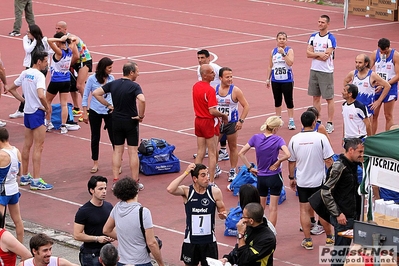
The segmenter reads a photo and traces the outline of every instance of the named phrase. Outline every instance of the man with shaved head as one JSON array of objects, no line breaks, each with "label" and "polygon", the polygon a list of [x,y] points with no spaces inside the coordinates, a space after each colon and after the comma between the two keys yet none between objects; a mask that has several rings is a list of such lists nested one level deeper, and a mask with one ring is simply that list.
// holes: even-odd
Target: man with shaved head
[{"label": "man with shaved head", "polygon": [[[370,58],[365,54],[360,54],[356,56],[355,63],[356,69],[349,72],[344,81],[344,86],[351,83],[358,87],[358,94],[356,99],[367,107],[368,112],[371,118],[373,115],[375,110],[380,107],[383,100],[388,93],[391,86],[375,72],[370,69]],[[381,93],[381,97],[375,100],[375,93],[376,91]],[[373,132],[373,125],[371,121],[372,134]]]},{"label": "man with shaved head", "polygon": [[192,92],[193,98],[193,103],[195,115],[195,134],[197,137],[197,156],[195,160],[196,164],[202,163],[205,154],[206,148],[208,148],[209,164],[209,175],[211,184],[214,184],[215,171],[217,162],[216,151],[217,144],[219,133],[220,135],[219,121],[218,117],[221,117],[224,123],[228,124],[228,117],[217,110],[218,103],[216,97],[216,93],[214,88],[210,84],[214,79],[216,75],[213,68],[208,64],[202,64],[200,67],[200,73],[202,80],[194,84]]},{"label": "man with shaved head", "polygon": [[[70,91],[74,106],[73,112],[74,116],[78,116],[83,113],[80,111],[77,92],[79,92],[83,97],[83,93],[86,81],[88,77],[88,73],[92,71],[92,58],[88,49],[86,45],[81,38],[75,35],[77,39],[76,45],[78,49],[79,55],[79,59],[75,62],[71,62],[71,87]],[[61,32],[68,35],[74,35],[67,32],[67,23],[64,21],[58,21],[55,28],[57,33]],[[74,72],[78,73],[76,78]]]}]

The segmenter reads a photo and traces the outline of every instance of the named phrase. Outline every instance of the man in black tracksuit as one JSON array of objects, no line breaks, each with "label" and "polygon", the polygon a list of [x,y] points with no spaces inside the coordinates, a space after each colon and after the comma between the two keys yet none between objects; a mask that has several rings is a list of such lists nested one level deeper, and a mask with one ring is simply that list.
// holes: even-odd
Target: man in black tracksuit
[{"label": "man in black tracksuit", "polygon": [[[346,139],[344,146],[346,152],[340,155],[339,161],[338,159],[329,170],[328,179],[321,189],[321,196],[330,214],[330,223],[334,226],[335,236],[335,249],[340,249],[340,246],[350,246],[352,239],[337,235],[338,233],[349,229],[353,229],[353,224],[358,215],[357,210],[359,206],[356,206],[357,198],[357,190],[358,186],[357,177],[357,166],[363,161],[364,147],[362,140],[355,138]],[[343,265],[344,261],[340,263],[333,262],[331,265]]]},{"label": "man in black tracksuit", "polygon": [[224,264],[228,261],[232,264],[236,264],[239,266],[258,266],[262,265],[273,266],[273,256],[276,246],[276,239],[274,234],[268,226],[266,218],[264,218],[264,211],[262,207],[259,203],[249,203],[244,207],[242,219],[237,224],[237,242],[238,242],[233,250],[228,255],[224,255],[221,260]]}]

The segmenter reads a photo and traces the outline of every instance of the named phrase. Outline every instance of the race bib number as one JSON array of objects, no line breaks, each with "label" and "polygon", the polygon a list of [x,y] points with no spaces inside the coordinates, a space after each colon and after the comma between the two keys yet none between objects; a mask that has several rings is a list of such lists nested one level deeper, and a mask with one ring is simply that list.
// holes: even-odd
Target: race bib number
[{"label": "race bib number", "polygon": [[287,69],[284,67],[276,67],[278,68],[274,68],[274,76],[276,80],[284,80],[288,79]]},{"label": "race bib number", "polygon": [[205,214],[201,215],[192,215],[192,226],[191,224],[192,231],[192,235],[197,236],[210,235],[211,233],[211,214]]},{"label": "race bib number", "polygon": [[231,109],[227,106],[218,106],[218,111],[222,113],[227,115],[228,116],[229,116],[229,112],[230,110],[228,109]]},{"label": "race bib number", "polygon": [[388,81],[387,74],[388,73],[381,72],[377,72],[377,73],[380,77],[386,81]]}]

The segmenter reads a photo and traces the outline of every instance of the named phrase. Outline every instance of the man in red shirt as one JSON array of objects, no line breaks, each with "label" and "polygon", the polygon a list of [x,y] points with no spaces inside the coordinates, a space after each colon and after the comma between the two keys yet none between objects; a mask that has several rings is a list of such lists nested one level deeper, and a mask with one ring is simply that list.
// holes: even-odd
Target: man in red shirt
[{"label": "man in red shirt", "polygon": [[223,123],[228,124],[228,119],[227,115],[220,113],[217,109],[218,104],[214,88],[210,86],[210,82],[214,80],[215,73],[212,67],[208,64],[203,64],[200,68],[200,74],[202,78],[202,81],[198,81],[193,87],[193,101],[195,116],[195,134],[197,137],[197,156],[195,160],[195,164],[202,163],[205,154],[206,148],[208,148],[209,162],[209,169],[210,181],[213,185],[214,181],[216,164],[217,163],[216,150],[218,138],[220,132],[219,125],[219,121],[218,117],[222,118]]}]

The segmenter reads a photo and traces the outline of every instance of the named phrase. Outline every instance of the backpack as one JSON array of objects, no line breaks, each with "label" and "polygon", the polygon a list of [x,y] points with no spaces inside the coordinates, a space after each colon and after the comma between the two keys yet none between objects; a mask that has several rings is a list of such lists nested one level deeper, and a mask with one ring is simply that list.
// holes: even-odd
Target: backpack
[{"label": "backpack", "polygon": [[161,149],[162,149],[169,145],[165,140],[156,138],[153,138],[149,139],[142,139],[140,144],[138,148],[139,153],[140,153],[143,155],[148,156],[152,155],[154,151],[154,147]]},{"label": "backpack", "polygon": [[[251,184],[257,187],[257,177],[249,171],[247,167],[244,165],[239,168],[239,171],[236,177],[229,186],[228,189],[231,191],[233,191],[233,195],[236,196],[238,195],[241,185],[246,184]],[[253,163],[250,164],[254,166],[255,167]]]},{"label": "backpack", "polygon": [[235,207],[230,209],[230,211],[227,216],[225,222],[225,228],[224,235],[227,236],[236,236],[237,234],[237,229],[236,225],[241,218],[243,213],[241,208],[239,204],[238,206]]}]

